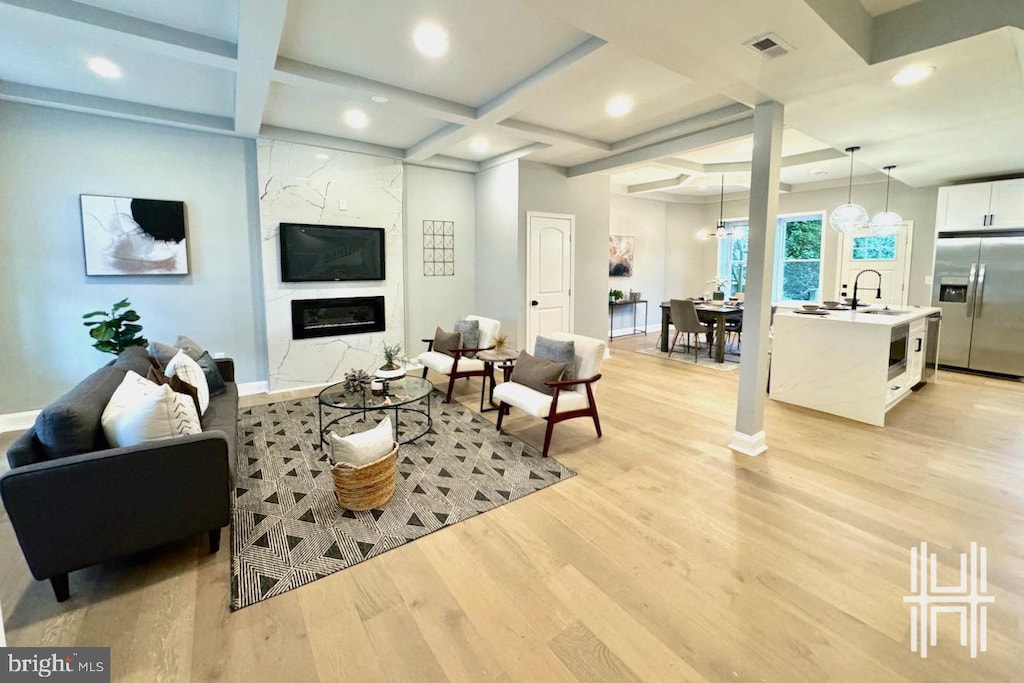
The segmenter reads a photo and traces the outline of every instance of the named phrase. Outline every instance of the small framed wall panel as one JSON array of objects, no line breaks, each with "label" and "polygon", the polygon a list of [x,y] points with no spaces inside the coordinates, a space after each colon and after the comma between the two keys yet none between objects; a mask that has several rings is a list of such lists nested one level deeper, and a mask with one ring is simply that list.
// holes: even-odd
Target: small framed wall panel
[{"label": "small framed wall panel", "polygon": [[441,220],[423,220],[423,276],[454,276],[455,272],[454,222]]}]

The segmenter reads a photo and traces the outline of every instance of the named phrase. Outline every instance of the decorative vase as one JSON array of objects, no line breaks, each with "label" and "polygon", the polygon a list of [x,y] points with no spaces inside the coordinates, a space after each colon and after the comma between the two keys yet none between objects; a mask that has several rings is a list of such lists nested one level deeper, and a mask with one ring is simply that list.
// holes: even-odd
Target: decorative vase
[{"label": "decorative vase", "polygon": [[712,293],[712,298],[716,301],[720,301],[724,300],[725,296],[724,292],[720,291],[721,290],[717,290]]}]

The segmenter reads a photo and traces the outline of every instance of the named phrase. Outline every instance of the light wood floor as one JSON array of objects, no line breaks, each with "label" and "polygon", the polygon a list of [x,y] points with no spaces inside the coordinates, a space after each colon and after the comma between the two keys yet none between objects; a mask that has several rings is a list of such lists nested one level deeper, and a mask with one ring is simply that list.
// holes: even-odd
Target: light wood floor
[{"label": "light wood floor", "polygon": [[[652,338],[617,340],[598,391],[605,436],[598,441],[583,419],[556,428],[552,453],[579,476],[304,587],[232,614],[228,612],[229,548],[208,557],[200,539],[71,574],[72,601],[56,604],[47,585],[30,579],[6,516],[0,520],[0,599],[11,645],[112,645],[115,680],[136,681],[491,681],[900,681],[1022,680],[1024,670],[1024,385],[947,373],[893,411],[884,430],[769,401],[767,423],[770,451],[759,459],[735,455],[724,446],[732,432],[737,373],[723,373],[633,353]],[[954,558],[974,540],[988,547],[988,587],[997,598],[988,615],[988,651],[971,661],[951,616],[926,660],[910,652],[909,608],[901,601],[909,589],[909,548],[925,539],[944,562],[940,577],[951,583]],[[542,422],[514,415],[509,429],[536,445],[543,439]],[[473,405],[479,384],[460,385],[460,399]]]}]

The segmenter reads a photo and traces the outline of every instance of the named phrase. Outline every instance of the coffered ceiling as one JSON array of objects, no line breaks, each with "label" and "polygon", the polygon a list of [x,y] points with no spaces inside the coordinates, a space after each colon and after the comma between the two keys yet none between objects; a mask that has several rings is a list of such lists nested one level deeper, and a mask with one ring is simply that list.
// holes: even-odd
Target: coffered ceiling
[{"label": "coffered ceiling", "polygon": [[[752,106],[773,99],[786,105],[783,191],[838,182],[849,171],[843,148],[860,144],[855,176],[876,180],[886,164],[897,164],[896,179],[916,187],[1024,171],[1019,151],[1024,145],[1024,4],[1018,0],[741,0],[730,3],[681,0],[423,0],[364,2],[328,0],[0,0],[0,98],[247,137],[264,135],[472,172],[519,156],[563,167],[567,175],[607,174],[624,192],[672,199],[716,194],[723,173],[732,191],[742,190],[749,170]],[[412,36],[426,22],[440,27],[447,49],[432,58],[419,51]],[[771,32],[791,51],[780,58],[765,59],[746,44]],[[899,86],[891,78],[906,66],[932,66],[933,75],[916,85]],[[87,62],[99,56],[120,67],[119,77],[104,78],[90,71]],[[614,97],[628,101],[616,117],[605,110]]]}]

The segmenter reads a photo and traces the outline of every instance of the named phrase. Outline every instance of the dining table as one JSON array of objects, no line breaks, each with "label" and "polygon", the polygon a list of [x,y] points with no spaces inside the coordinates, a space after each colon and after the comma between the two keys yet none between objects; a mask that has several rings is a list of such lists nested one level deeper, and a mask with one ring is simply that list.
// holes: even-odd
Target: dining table
[{"label": "dining table", "polygon": [[[695,301],[695,308],[701,321],[709,324],[707,335],[709,351],[713,345],[715,362],[725,363],[725,336],[724,332],[726,321],[732,319],[742,318],[743,310],[742,306],[730,303],[722,304]],[[669,346],[670,302],[664,301],[660,304],[661,312],[661,333],[659,343],[659,347],[662,352],[668,352]]]}]

